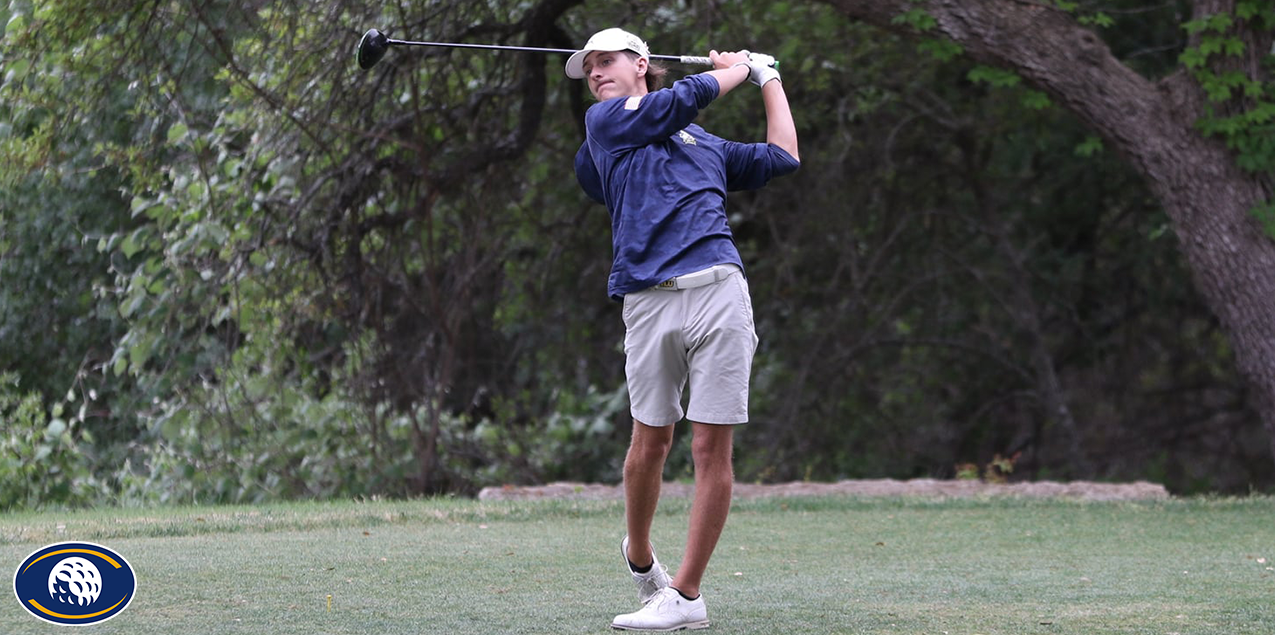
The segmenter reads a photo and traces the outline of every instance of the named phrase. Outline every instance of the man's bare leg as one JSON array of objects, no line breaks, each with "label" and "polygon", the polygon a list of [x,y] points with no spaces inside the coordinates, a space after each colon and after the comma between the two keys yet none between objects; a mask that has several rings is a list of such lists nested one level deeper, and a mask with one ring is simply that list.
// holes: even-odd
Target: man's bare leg
[{"label": "man's bare leg", "polygon": [[698,596],[701,580],[724,527],[730,506],[733,483],[732,450],[733,426],[693,423],[692,451],[695,475],[695,493],[692,505],[685,556],[671,585],[692,599]]},{"label": "man's bare leg", "polygon": [[629,551],[626,555],[632,564],[640,568],[653,563],[650,540],[651,527],[658,503],[662,481],[664,464],[672,444],[674,426],[652,427],[634,419],[632,440],[624,465],[624,486],[626,506],[626,518],[629,540]]}]

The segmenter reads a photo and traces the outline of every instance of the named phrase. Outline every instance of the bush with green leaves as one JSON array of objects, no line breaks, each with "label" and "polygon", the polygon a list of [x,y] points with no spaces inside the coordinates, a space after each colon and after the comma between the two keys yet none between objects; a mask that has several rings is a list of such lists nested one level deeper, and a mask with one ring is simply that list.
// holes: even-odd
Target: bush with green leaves
[{"label": "bush with green leaves", "polygon": [[34,392],[19,393],[17,374],[0,373],[0,510],[35,509],[57,506],[80,506],[96,502],[103,493],[103,486],[92,474],[92,458],[85,450],[94,440],[87,431],[75,429],[74,419],[63,418],[60,406],[54,408],[52,419],[46,415],[40,396]]}]

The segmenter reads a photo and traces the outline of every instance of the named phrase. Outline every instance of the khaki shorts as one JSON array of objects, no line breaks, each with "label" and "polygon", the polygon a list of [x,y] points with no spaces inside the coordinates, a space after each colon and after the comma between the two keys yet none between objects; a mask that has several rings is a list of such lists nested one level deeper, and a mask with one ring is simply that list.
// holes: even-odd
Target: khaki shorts
[{"label": "khaki shorts", "polygon": [[627,294],[622,301],[625,326],[626,374],[633,418],[647,425],[665,427],[683,419],[682,393],[689,380],[690,395],[685,417],[694,422],[716,424],[740,424],[748,422],[748,394],[752,361],[758,341],[754,328],[753,312],[746,279],[738,268],[731,265],[732,272],[723,279],[698,287],[673,290],[654,288]]}]

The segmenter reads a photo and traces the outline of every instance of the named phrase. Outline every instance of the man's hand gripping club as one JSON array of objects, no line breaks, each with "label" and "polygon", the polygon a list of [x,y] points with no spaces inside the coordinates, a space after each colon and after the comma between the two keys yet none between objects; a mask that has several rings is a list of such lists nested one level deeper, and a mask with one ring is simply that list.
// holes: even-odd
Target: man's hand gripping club
[{"label": "man's hand gripping club", "polygon": [[[726,94],[745,79],[759,86],[764,86],[768,81],[780,79],[777,62],[773,56],[760,53],[753,53],[746,50],[735,52],[719,52],[715,50],[710,52],[709,58],[716,70],[708,72],[719,81],[719,96]],[[737,67],[744,67],[748,69],[748,76],[737,76],[732,72]]]},{"label": "man's hand gripping club", "polygon": [[777,68],[778,64],[777,60],[772,56],[766,54],[744,51],[748,56],[748,62],[747,64],[750,69],[749,81],[758,86],[764,86],[768,81],[775,80],[780,80],[780,74]]}]

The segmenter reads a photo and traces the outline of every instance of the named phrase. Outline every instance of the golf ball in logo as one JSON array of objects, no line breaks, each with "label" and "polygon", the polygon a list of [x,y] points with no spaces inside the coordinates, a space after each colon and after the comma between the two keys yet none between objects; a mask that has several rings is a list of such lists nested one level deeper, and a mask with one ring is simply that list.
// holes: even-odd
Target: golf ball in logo
[{"label": "golf ball in logo", "polygon": [[137,581],[133,568],[122,555],[104,546],[85,542],[61,542],[46,546],[30,554],[17,568],[14,575],[14,593],[19,604],[34,617],[49,623],[64,625],[83,625],[100,623],[117,615],[125,609],[135,597]]},{"label": "golf ball in logo", "polygon": [[48,583],[50,596],[58,601],[82,606],[90,604],[99,598],[102,588],[102,577],[96,566],[88,560],[80,557],[68,557],[57,563],[50,574]]}]

